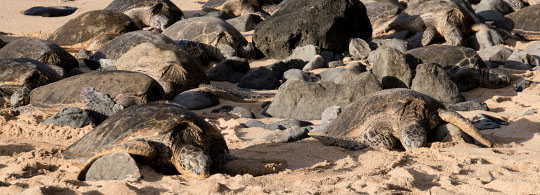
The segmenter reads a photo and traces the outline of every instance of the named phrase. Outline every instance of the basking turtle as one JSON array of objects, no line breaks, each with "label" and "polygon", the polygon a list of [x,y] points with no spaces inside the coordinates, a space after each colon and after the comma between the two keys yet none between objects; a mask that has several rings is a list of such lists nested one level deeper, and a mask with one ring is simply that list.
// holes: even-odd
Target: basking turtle
[{"label": "basking turtle", "polygon": [[[179,21],[172,25],[162,33],[174,40],[188,40],[195,41],[214,46],[218,48],[222,51],[229,49],[235,50],[239,57],[248,58],[255,58],[256,54],[255,50],[252,44],[248,42],[242,34],[234,27],[221,19],[213,17],[196,17]],[[223,55],[229,57],[231,56]]]},{"label": "basking turtle", "polygon": [[[125,14],[118,12],[106,10],[97,10],[84,13],[79,16],[72,19],[52,33],[48,40],[57,44],[74,50],[85,49],[94,42],[101,42],[98,40],[111,40],[108,35],[116,35],[139,29],[131,19]],[[87,50],[95,50],[96,48]]]},{"label": "basking turtle", "polygon": [[[245,13],[254,13],[258,12],[263,11],[270,15],[274,13],[279,4],[283,0],[211,0],[203,5],[203,10],[210,12],[218,10],[222,11],[232,16],[239,16]],[[262,17],[265,18],[267,17]]]},{"label": "basking turtle", "polygon": [[446,40],[446,44],[458,46],[465,44],[464,37],[467,37],[473,34],[473,32],[483,28],[487,28],[487,25],[480,23],[480,19],[474,12],[468,1],[444,0],[418,0],[412,3],[409,3],[408,7],[402,12],[398,16],[390,25],[389,27],[398,31],[408,31],[412,33],[418,33],[417,36],[412,37],[413,45],[420,43],[421,46],[427,46],[435,37],[442,36]]},{"label": "basking turtle", "polygon": [[469,48],[459,46],[439,45],[431,45],[406,51],[406,53],[420,59],[425,63],[435,63],[441,65],[445,71],[456,85],[461,92],[470,90],[471,89],[479,87],[492,88],[501,88],[510,85],[510,78],[505,73],[488,67],[474,50]]},{"label": "basking turtle", "polygon": [[276,173],[284,169],[286,164],[277,162],[269,163],[240,159],[229,154],[227,144],[219,131],[203,119],[184,107],[174,103],[160,102],[133,106],[118,112],[106,120],[89,133],[67,148],[63,153],[65,158],[86,160],[86,164],[79,173],[78,180],[85,180],[87,171],[99,157],[118,152],[126,152],[141,159],[140,163],[149,165],[159,172],[170,174],[180,173],[187,176],[206,177],[213,173],[240,174],[251,174],[255,176],[267,174]]},{"label": "basking turtle", "polygon": [[309,134],[325,144],[338,146],[349,149],[357,150],[372,146],[381,147],[389,149],[394,149],[400,142],[407,151],[424,146],[429,132],[445,122],[453,124],[482,144],[491,148],[491,143],[481,135],[475,127],[466,119],[454,111],[446,110],[443,104],[428,96],[410,89],[390,89],[381,91],[368,95],[357,101],[350,106],[327,126],[326,133],[314,132]]},{"label": "basking turtle", "polygon": [[539,26],[540,18],[540,4],[536,4],[522,9],[510,14],[506,15],[514,24],[512,32],[517,34],[522,37],[528,40],[540,40],[540,24]]},{"label": "basking turtle", "polygon": [[35,38],[22,38],[11,42],[2,48],[0,50],[0,58],[27,58],[37,60],[47,65],[63,76],[67,75],[71,70],[79,67],[78,61],[71,55],[65,50],[56,44],[50,41],[43,40]]},{"label": "basking turtle", "polygon": [[17,91],[24,87],[31,89],[54,82],[61,79],[60,75],[59,75],[53,70],[49,67],[42,63],[35,60],[22,58],[16,59],[0,59],[0,90],[8,95],[14,94]]},{"label": "basking turtle", "polygon": [[116,11],[125,13],[127,15],[141,28],[146,26],[162,30],[178,21],[183,18],[183,12],[173,3],[169,0],[114,0],[104,9],[107,10]]}]

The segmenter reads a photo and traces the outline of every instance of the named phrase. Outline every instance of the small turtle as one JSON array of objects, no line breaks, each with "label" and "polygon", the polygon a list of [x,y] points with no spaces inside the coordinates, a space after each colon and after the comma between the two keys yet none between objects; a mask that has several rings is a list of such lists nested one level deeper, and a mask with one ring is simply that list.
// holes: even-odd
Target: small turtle
[{"label": "small turtle", "polygon": [[64,6],[47,7],[39,6],[35,6],[24,11],[23,14],[26,15],[38,16],[47,17],[54,17],[67,16],[72,14],[78,9],[74,7]]},{"label": "small turtle", "polygon": [[[242,34],[234,27],[221,19],[213,17],[196,17],[179,21],[172,25],[162,33],[174,40],[188,40],[195,41],[214,46],[218,48],[223,52],[228,49],[235,50],[239,57],[248,58],[255,58],[256,54],[255,50],[252,44],[248,42]],[[230,56],[224,55],[226,57],[232,57]]]},{"label": "small turtle", "polygon": [[[111,40],[111,38],[107,38],[107,35],[117,35],[139,29],[131,19],[125,14],[118,12],[106,10],[97,10],[84,13],[79,16],[72,19],[52,33],[48,40],[62,46],[69,48],[77,49],[85,48],[89,45],[102,39]],[[99,37],[104,36],[106,37]]]},{"label": "small turtle", "polygon": [[158,29],[162,31],[167,27],[173,24],[183,18],[183,12],[173,3],[169,0],[114,0],[104,9],[115,11],[122,12],[129,16],[141,28],[146,26]]},{"label": "small turtle", "polygon": [[134,156],[140,157],[140,163],[149,165],[157,171],[166,174],[174,174],[179,173],[186,176],[207,177],[212,173],[241,174],[251,174],[255,176],[280,172],[285,168],[286,163],[275,161],[270,163],[241,159],[230,155],[226,142],[220,132],[213,126],[194,113],[177,104],[164,102],[132,106],[113,115],[83,137],[67,148],[63,153],[67,159],[78,159],[86,161],[78,176],[78,180],[85,180],[87,171],[97,159],[109,154],[120,152],[126,152]]},{"label": "small turtle", "polygon": [[479,87],[492,88],[501,88],[510,85],[510,79],[508,75],[503,72],[494,69],[490,69],[483,61],[473,49],[459,46],[439,45],[429,45],[431,46],[422,47],[406,51],[406,53],[420,59],[425,63],[435,63],[441,65],[445,71],[456,85],[461,92],[470,90],[471,89]]},{"label": "small turtle", "polygon": [[540,40],[540,26],[538,22],[540,22],[540,4],[536,4],[522,9],[510,14],[506,15],[513,23],[513,28],[512,32],[519,35],[527,40]]},{"label": "small turtle", "polygon": [[381,147],[389,149],[395,148],[400,142],[407,151],[424,146],[426,143],[428,133],[445,122],[453,124],[482,144],[488,147],[492,146],[489,140],[485,139],[471,123],[455,111],[446,110],[443,104],[428,96],[410,89],[390,89],[371,94],[354,103],[329,124],[326,129],[327,133],[315,132],[309,134],[327,145],[333,145],[349,149],[357,150],[372,146]]},{"label": "small turtle", "polygon": [[27,58],[37,60],[47,65],[53,69],[62,76],[66,76],[71,70],[79,67],[78,61],[71,55],[65,50],[56,44],[50,41],[43,40],[35,38],[22,38],[11,42],[2,48],[0,50],[0,58]]},{"label": "small turtle", "polygon": [[407,31],[413,33],[417,33],[417,36],[413,36],[410,41],[415,45],[419,42],[421,46],[427,46],[436,36],[442,36],[446,40],[446,44],[457,46],[464,44],[464,38],[483,28],[489,27],[481,22],[479,18],[474,12],[470,4],[466,1],[444,0],[418,0],[413,3],[409,3],[408,7],[402,12],[398,16],[389,26],[389,27],[398,31]]}]

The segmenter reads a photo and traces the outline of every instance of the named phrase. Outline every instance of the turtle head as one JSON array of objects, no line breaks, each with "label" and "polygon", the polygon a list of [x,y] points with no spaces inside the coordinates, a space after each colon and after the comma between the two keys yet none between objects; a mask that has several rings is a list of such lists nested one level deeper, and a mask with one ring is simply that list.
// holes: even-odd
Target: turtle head
[{"label": "turtle head", "polygon": [[169,22],[169,18],[165,15],[164,15],[162,11],[163,11],[164,7],[163,3],[159,3],[149,8],[150,14],[150,22],[149,26],[152,27],[156,28],[160,30],[164,30]]},{"label": "turtle head", "polygon": [[[480,79],[482,80],[481,82],[483,86],[481,87],[492,88],[501,88],[509,85],[510,84],[510,80],[509,76],[505,73],[501,71],[493,69],[489,69],[489,71],[485,71],[488,73],[482,78]],[[482,82],[482,81],[486,81],[484,82]]]},{"label": "turtle head", "polygon": [[210,167],[212,162],[209,156],[201,149],[192,145],[185,145],[175,150],[175,151],[171,160],[174,166],[175,166],[179,173],[188,177],[205,178],[210,176]]},{"label": "turtle head", "polygon": [[420,125],[416,123],[413,123],[408,125],[402,126],[401,135],[401,141],[403,146],[407,151],[411,151],[414,149],[424,146],[426,142],[426,132],[424,128]]}]

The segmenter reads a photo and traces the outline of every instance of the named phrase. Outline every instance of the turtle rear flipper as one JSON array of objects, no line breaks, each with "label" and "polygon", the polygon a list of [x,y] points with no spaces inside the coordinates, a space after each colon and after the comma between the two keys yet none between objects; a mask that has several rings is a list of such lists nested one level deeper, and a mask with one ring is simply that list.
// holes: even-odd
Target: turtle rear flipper
[{"label": "turtle rear flipper", "polygon": [[269,174],[277,173],[286,169],[288,165],[285,160],[257,160],[239,159],[235,159],[227,162],[221,165],[218,172],[233,176],[236,175],[249,174],[253,176],[259,176]]},{"label": "turtle rear flipper", "polygon": [[77,179],[81,181],[84,181],[86,177],[86,174],[94,162],[98,159],[106,155],[107,155],[119,152],[125,152],[131,155],[136,155],[148,160],[153,159],[157,155],[154,146],[147,141],[143,139],[135,139],[133,140],[127,141],[121,144],[115,145],[100,152],[90,158],[83,167],[79,173]]},{"label": "turtle rear flipper", "polygon": [[467,134],[472,137],[483,145],[484,145],[491,148],[492,144],[490,141],[483,137],[481,133],[474,127],[470,121],[462,116],[458,113],[454,111],[448,110],[439,109],[438,112],[439,116],[442,120],[452,124],[456,126],[461,129],[461,130]]}]

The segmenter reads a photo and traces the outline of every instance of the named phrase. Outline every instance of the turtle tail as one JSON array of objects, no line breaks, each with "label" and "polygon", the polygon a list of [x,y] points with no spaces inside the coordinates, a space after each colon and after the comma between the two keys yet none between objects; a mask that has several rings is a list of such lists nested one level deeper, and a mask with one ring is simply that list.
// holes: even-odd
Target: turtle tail
[{"label": "turtle tail", "polygon": [[286,161],[277,159],[269,160],[268,159],[258,160],[244,159],[236,157],[226,153],[222,153],[219,158],[212,161],[220,166],[217,171],[221,173],[227,174],[232,176],[236,175],[249,174],[255,176],[259,176],[269,174],[277,173],[286,169],[288,165]]},{"label": "turtle tail", "polygon": [[452,124],[456,126],[462,130],[464,132],[472,137],[483,145],[489,147],[493,146],[491,142],[485,138],[483,136],[472,124],[469,120],[465,118],[458,113],[454,111],[449,110],[439,109],[438,112],[439,116],[442,120]]},{"label": "turtle tail", "polygon": [[207,84],[200,84],[199,87],[200,90],[208,91],[221,98],[237,102],[256,102],[263,99],[272,98],[276,95],[272,93],[256,93],[248,91],[232,89],[222,88]]}]

